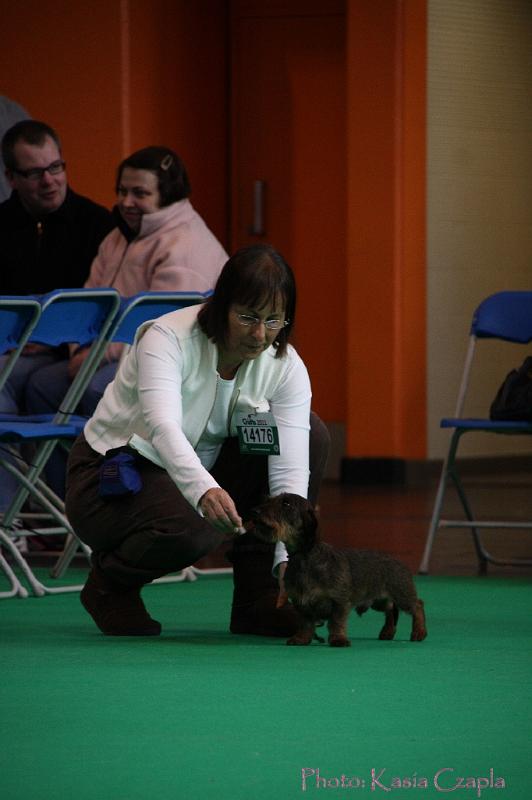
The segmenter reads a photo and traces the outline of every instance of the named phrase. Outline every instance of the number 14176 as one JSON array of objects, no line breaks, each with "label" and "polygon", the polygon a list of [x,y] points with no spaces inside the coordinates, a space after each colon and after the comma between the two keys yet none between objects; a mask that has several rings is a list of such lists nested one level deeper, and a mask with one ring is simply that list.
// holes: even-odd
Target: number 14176
[{"label": "number 14176", "polygon": [[274,442],[273,430],[269,427],[255,428],[257,427],[244,427],[242,431],[243,438],[246,444],[273,444]]}]

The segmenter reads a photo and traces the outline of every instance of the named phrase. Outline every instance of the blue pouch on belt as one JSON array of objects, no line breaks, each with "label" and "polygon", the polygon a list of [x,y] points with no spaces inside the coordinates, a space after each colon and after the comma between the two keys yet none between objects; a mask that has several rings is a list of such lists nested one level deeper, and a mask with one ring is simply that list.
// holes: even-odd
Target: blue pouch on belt
[{"label": "blue pouch on belt", "polygon": [[138,493],[142,487],[142,481],[136,465],[138,454],[127,445],[122,447],[111,449],[106,452],[100,472],[100,482],[99,493],[101,497],[118,497]]}]

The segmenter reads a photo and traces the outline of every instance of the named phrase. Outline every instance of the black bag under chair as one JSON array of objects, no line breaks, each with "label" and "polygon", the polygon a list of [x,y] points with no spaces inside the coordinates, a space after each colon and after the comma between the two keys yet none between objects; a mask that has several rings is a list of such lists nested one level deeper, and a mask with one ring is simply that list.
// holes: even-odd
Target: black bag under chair
[{"label": "black bag under chair", "polygon": [[518,369],[514,369],[507,375],[490,407],[490,420],[513,420],[532,421],[532,356],[528,356]]}]

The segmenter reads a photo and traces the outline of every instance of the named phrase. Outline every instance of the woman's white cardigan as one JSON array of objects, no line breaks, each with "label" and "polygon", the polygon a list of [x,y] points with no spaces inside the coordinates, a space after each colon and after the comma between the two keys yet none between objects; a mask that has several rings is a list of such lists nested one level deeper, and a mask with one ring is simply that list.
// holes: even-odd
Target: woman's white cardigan
[{"label": "woman's white cardigan", "polygon": [[[195,508],[205,491],[219,485],[200,462],[195,449],[204,431],[215,401],[217,382],[217,348],[197,324],[198,305],[162,316],[140,327],[133,346],[121,365],[113,382],[108,385],[95,413],[85,426],[85,436],[90,446],[100,454],[129,442],[144,455],[164,467],[182,493]],[[237,374],[227,422],[228,436],[236,436],[236,418],[245,413],[272,411],[278,427],[281,453],[268,459],[270,493],[291,492],[307,497],[309,475],[309,422],[311,391],[307,369],[293,347],[289,346],[284,357],[275,359],[275,348],[270,347],[256,359],[243,364]]]}]

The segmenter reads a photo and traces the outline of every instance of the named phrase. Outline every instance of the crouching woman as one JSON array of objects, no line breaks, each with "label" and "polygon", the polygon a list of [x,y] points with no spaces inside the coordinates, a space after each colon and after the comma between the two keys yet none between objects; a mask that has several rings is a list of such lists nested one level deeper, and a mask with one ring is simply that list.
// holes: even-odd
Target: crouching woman
[{"label": "crouching woman", "polygon": [[[173,312],[141,327],[129,353],[71,451],[67,479],[66,513],[78,536],[92,548],[92,567],[80,597],[82,604],[104,635],[159,635],[162,626],[148,614],[140,594],[142,587],[158,577],[186,568],[230,538],[235,539],[229,556],[234,569],[234,591],[230,627],[231,632],[272,636],[289,636],[297,627],[296,611],[289,605],[276,609],[278,586],[271,570],[287,556],[281,547],[260,543],[251,533],[238,534],[250,512],[265,494],[292,492],[316,501],[330,443],[326,427],[310,410],[311,390],[306,367],[288,340],[295,320],[296,291],[293,273],[279,253],[265,244],[240,249],[225,265],[210,299],[204,304]],[[119,447],[118,457],[132,461],[136,478],[128,493],[107,495],[104,477],[115,474],[109,461]],[[258,452],[254,452],[252,422],[261,423],[270,431]]]}]

